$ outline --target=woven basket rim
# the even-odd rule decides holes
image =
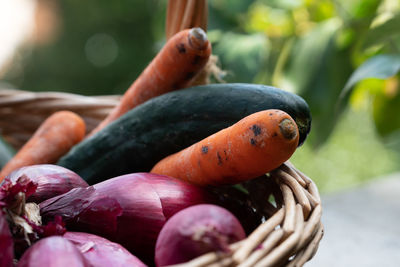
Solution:
[[[317,186],[310,178],[300,171],[291,163],[288,161],[278,168],[271,172],[268,178],[273,180],[278,184],[283,196],[283,203],[277,207],[272,216],[260,225],[245,239],[236,243],[231,245],[231,253],[212,252],[204,255],[185,263],[169,266],[180,267],[228,266],[233,266],[248,267],[253,266],[257,267],[266,266],[302,266],[314,256],[318,248],[319,243],[323,236],[324,228],[321,221],[322,211],[321,201]]]
[[[174,265],[181,267],[223,266],[238,266],[242,267],[251,266],[301,266],[313,257],[316,252],[324,230],[321,220],[322,210],[321,201],[317,186],[309,177],[300,171],[291,163],[287,161],[277,169],[269,173],[265,180],[273,180],[278,186],[280,192],[266,192],[264,209],[270,216],[267,220],[258,226],[246,239],[231,245],[231,253],[225,254],[218,252],[208,253],[184,264]],[[54,112],[66,109],[77,113],[82,116],[88,125],[88,131],[100,122],[117,103],[120,96],[84,96],[76,94],[52,92],[34,92],[12,89],[0,89],[0,132],[7,141],[14,140],[12,143],[17,150],[28,139],[39,126],[41,122]],[[270,193],[275,196],[276,206],[271,204],[269,198]]]
[[[16,150],[22,147],[43,121],[53,113],[62,110],[67,110],[75,112],[85,120],[87,132],[91,131],[110,111],[118,102],[121,96],[117,95],[87,96],[72,93],[60,92],[35,92],[23,90],[4,88],[0,88],[0,135]]]

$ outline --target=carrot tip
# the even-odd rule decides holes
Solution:
[[[192,46],[198,49],[204,49],[206,48],[208,43],[208,39],[206,34],[204,30],[198,27],[196,27],[189,30],[189,39]]]
[[[297,135],[297,131],[295,123],[293,121],[286,118],[287,119],[284,119],[280,122],[279,127],[282,134],[286,139],[290,140],[294,139]]]

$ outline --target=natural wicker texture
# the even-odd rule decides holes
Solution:
[[[259,211],[261,211],[269,218],[263,223],[244,240],[232,245],[231,244],[232,254],[225,254],[214,252],[206,254],[184,264],[174,265],[174,267],[216,267],[235,266],[242,267],[291,266],[302,266],[313,257],[317,250],[320,241],[323,235],[323,226],[321,222],[322,207],[318,189],[311,179],[294,167],[289,161],[265,177],[259,178],[248,183],[244,186],[250,191],[250,199]]]
[[[110,111],[117,103],[120,96],[84,96],[76,94],[63,93],[59,92],[33,92],[10,89],[0,89],[0,133],[11,146],[18,150],[31,136],[45,119],[53,113],[60,110],[70,110],[80,115],[85,121],[88,132],[92,130]]]
[[[168,2],[166,18],[165,33],[167,39],[171,38],[174,34],[184,29],[196,27],[200,27],[205,31],[207,31],[208,17],[208,8],[206,0],[170,0]]]

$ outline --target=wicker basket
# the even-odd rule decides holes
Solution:
[[[17,150],[29,139],[43,121],[54,112],[61,110],[70,110],[80,115],[85,120],[87,132],[91,131],[110,111],[118,102],[119,96],[101,96],[89,97],[73,94],[57,92],[40,92],[36,93],[32,92],[10,89],[0,89],[0,133],[9,144]]]
[[[289,161],[267,175],[242,184],[249,193],[244,201],[264,217],[265,221],[256,228],[246,239],[231,245],[231,254],[216,252],[206,254],[186,263],[177,265],[181,267],[224,266],[302,266],[315,255],[323,233],[323,226],[321,222],[322,207],[317,187],[312,180],[293,166]],[[18,150],[32,135],[43,121],[53,113],[60,110],[70,110],[80,115],[85,120],[88,133],[103,119],[117,103],[120,96],[97,96],[91,97],[67,93],[51,92],[40,92],[36,93],[11,89],[0,89],[0,133],[8,143]],[[167,38],[177,31],[187,27],[200,26],[205,30],[207,23],[207,15],[206,0],[176,0],[168,2],[166,33]],[[207,78],[215,64],[212,64],[205,76]]]
[[[289,161],[273,171],[265,177],[259,178],[243,185],[250,192],[248,200],[256,210],[267,218],[248,238],[232,246],[232,254],[210,253],[184,264],[178,265],[183,267],[210,266],[301,266],[314,256],[323,233],[323,227],[320,219],[322,211],[320,198],[317,187],[312,180],[293,166]],[[25,91],[0,89],[0,131],[4,138],[17,149],[22,146],[44,120],[54,112],[60,110],[68,110],[73,111],[82,116],[88,125],[88,131],[95,127],[118,102],[119,96],[101,96],[91,97],[65,93],[47,92],[34,93]]]
[[[269,174],[265,177],[261,177],[244,185],[249,192],[250,199],[248,199],[257,210],[267,216],[267,220],[257,227],[246,239],[231,245],[232,254],[223,254],[215,252],[204,255],[184,264],[173,265],[177,267],[230,266],[250,267],[273,266],[301,266],[315,255],[320,241],[323,235],[323,226],[320,220],[322,212],[320,197],[316,186],[311,179],[295,168],[289,161]]]

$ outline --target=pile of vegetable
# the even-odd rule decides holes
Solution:
[[[241,187],[242,183],[251,183],[255,178],[268,179],[265,174],[276,169],[289,159],[306,138],[311,126],[311,117],[307,103],[297,95],[270,86],[251,84],[211,84],[199,86],[190,86],[196,76],[205,66],[211,54],[211,46],[204,31],[198,27],[176,33],[126,92],[116,107],[96,129],[85,135],[85,123],[78,115],[68,111],[57,112],[48,118],[31,138],[1,170],[0,207],[0,266],[164,266],[186,262],[210,251],[230,252],[230,245],[243,239],[267,218],[244,200],[249,196]]]

